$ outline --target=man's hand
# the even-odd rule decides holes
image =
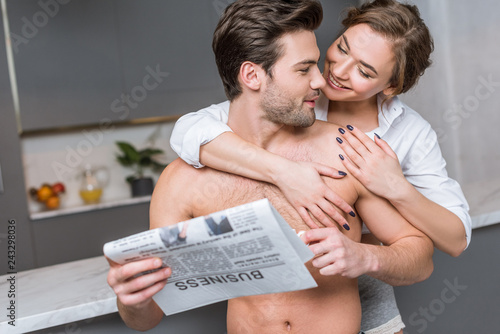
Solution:
[[[319,227],[310,216],[312,215],[325,227],[330,227],[335,226],[335,222],[342,227],[349,230],[349,225],[345,218],[337,211],[336,207],[354,217],[355,214],[351,206],[347,204],[344,200],[330,189],[324,182],[321,176],[325,176],[335,178],[342,178],[346,174],[333,168],[321,164],[310,162],[294,162],[290,161],[290,165],[282,169],[275,183],[280,189],[308,226],[314,229]]]
[[[313,266],[320,269],[320,273],[327,276],[334,275],[339,275],[349,278],[356,278],[361,275],[373,271],[376,266],[376,259],[363,244],[355,242],[344,235],[335,227],[310,230],[301,235],[301,239],[305,242],[316,256],[312,261]]]
[[[171,274],[171,268],[161,268],[163,262],[158,258],[152,258],[128,263],[123,266],[106,258],[110,266],[107,279],[108,283],[114,291],[120,303],[127,307],[140,308],[151,302],[153,296],[164,287]],[[157,271],[136,277],[135,276],[143,272],[158,269]]]

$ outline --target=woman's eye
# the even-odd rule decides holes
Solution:
[[[343,47],[339,44],[341,43],[337,44],[338,49],[341,53],[346,54],[348,53],[342,48]]]
[[[359,69],[359,73],[364,77],[366,78],[370,78],[372,77],[361,69]]]

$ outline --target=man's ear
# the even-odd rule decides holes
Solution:
[[[250,89],[255,91],[261,88],[262,81],[265,76],[265,72],[263,71],[262,67],[252,62],[246,61],[240,67],[240,72],[239,74],[242,85],[247,87]]]

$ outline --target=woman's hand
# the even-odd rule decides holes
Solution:
[[[339,134],[342,138],[339,142],[341,147],[345,153],[346,157],[341,157],[343,163],[347,170],[367,188],[373,193],[390,200],[398,197],[398,191],[405,188],[401,186],[407,182],[404,176],[396,154],[385,141],[381,139],[376,134],[374,143],[365,133],[354,127],[348,125],[346,130],[339,127]]]
[[[349,224],[336,208],[349,214],[354,217],[355,213],[351,207],[325,184],[321,176],[326,176],[334,178],[341,178],[347,175],[343,172],[321,164],[310,162],[297,162],[289,161],[289,164],[278,173],[274,184],[279,187],[287,199],[297,211],[306,224],[311,228],[316,228],[320,227],[312,220],[311,215],[321,224],[326,227],[330,227],[334,226],[335,222],[347,230],[350,229]]]
[[[348,125],[346,130],[339,127],[339,134],[343,139],[339,140],[340,146],[345,153],[346,157],[341,156],[342,162],[348,171],[357,179],[369,190],[379,196],[390,200],[398,198],[400,192],[408,182],[404,176],[396,154],[384,140],[375,135],[375,143],[365,133],[354,127]]]

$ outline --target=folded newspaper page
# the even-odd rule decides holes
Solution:
[[[270,203],[267,199],[261,200],[193,219],[170,226],[150,230],[104,244],[104,254],[115,262],[122,264],[150,257],[161,257],[164,265],[172,268],[172,274],[163,290],[155,295],[154,299],[166,315],[173,314],[221,301],[242,296],[301,290],[316,287],[316,283],[304,264],[314,255]]]

